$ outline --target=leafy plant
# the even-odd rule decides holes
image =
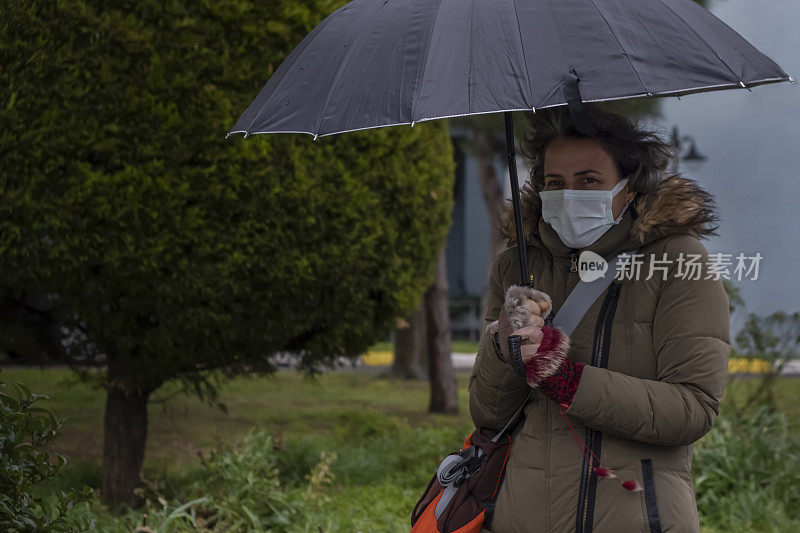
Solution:
[[[129,510],[106,528],[122,531],[134,530],[143,532],[158,533],[172,531],[279,532],[290,531],[292,524],[302,522],[305,512],[316,510],[330,501],[326,491],[332,480],[331,465],[336,459],[335,453],[323,451],[318,461],[305,476],[304,486],[283,486],[277,467],[277,458],[280,452],[274,444],[272,436],[263,431],[251,431],[239,445],[223,448],[206,457],[201,455],[202,475],[192,472],[192,481],[183,487],[184,494],[191,501],[169,501],[151,487],[144,490],[144,508],[139,512]]]
[[[215,512],[207,521],[207,525],[211,527],[222,524],[235,531],[262,531],[277,527],[286,527],[298,512],[299,502],[290,494],[284,491],[279,478],[276,463],[277,453],[274,449],[272,437],[263,431],[256,431],[249,434],[239,446],[212,455],[206,462],[208,477],[195,487],[197,494],[208,494]]]
[[[37,484],[57,476],[66,462],[64,457],[56,454],[54,463],[51,456],[44,448],[51,443],[60,435],[61,421],[54,413],[38,405],[42,401],[50,398],[32,392],[26,385],[13,383],[14,393],[0,392],[0,530],[11,532],[68,531],[94,529],[91,522],[70,512],[75,504],[86,500],[91,493],[91,488],[84,486],[81,490],[53,491],[49,497],[37,496],[33,490]],[[5,390],[6,384],[0,381],[0,390]]]
[[[723,531],[796,531],[800,526],[800,457],[800,445],[796,437],[798,428],[790,422],[785,413],[777,412],[768,406],[763,405],[734,416],[727,412],[719,417],[713,428],[695,447],[693,471],[699,512],[703,523]]]
[[[800,359],[800,312],[790,313],[779,311],[765,317],[750,314],[743,328],[736,337],[736,355],[750,361],[758,360],[767,362],[767,369],[758,379],[757,384],[743,401],[737,402],[733,396],[728,400],[729,406],[735,413],[741,413],[751,408],[764,405],[775,410],[775,382],[782,374],[788,363]]]

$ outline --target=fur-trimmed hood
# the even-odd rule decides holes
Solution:
[[[637,194],[625,214],[633,218],[626,241],[638,245],[643,245],[662,237],[678,234],[694,234],[699,237],[716,234],[717,215],[714,213],[715,205],[713,197],[693,181],[678,174],[672,174],[665,178],[656,190],[645,194]],[[538,246],[544,246],[540,232],[544,223],[541,219],[541,199],[529,182],[519,191],[526,243]],[[516,245],[516,231],[514,223],[513,208],[511,202],[507,201],[500,216],[499,230],[510,246]]]

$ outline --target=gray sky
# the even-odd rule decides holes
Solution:
[[[681,135],[691,135],[696,140],[698,150],[708,158],[697,168],[681,165],[685,176],[695,179],[716,197],[721,220],[719,236],[702,241],[710,252],[754,254],[759,251],[763,257],[757,280],[733,281],[741,287],[747,311],[765,315],[778,310],[792,312],[800,310],[800,282],[797,277],[800,265],[800,84],[781,83],[754,87],[751,93],[745,89],[718,91],[661,99],[663,116],[654,126],[665,132],[677,125]],[[797,27],[800,17],[800,0],[717,0],[709,7],[713,13],[777,63],[796,80],[800,80],[800,32]]]

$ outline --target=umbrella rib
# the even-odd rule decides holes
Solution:
[[[533,100],[533,93],[531,85],[531,79],[529,74],[528,67],[524,47],[524,41],[522,37],[521,27],[520,23],[516,4],[516,0],[511,0],[512,6],[513,6],[518,28],[519,37],[520,41],[520,49],[522,53],[522,57],[525,68],[525,72],[528,86],[528,101],[526,101],[526,104],[530,105]]]
[[[468,103],[467,107],[468,111],[472,111],[472,99],[473,61],[473,53],[474,35],[473,30],[475,15],[475,8],[476,0],[472,0],[472,4],[470,10],[470,20],[469,43],[469,72],[467,82],[467,91]]]
[[[294,48],[294,54],[290,54],[292,63],[288,63],[290,57],[287,57],[272,74],[267,81],[273,80],[273,78],[277,79],[279,84],[288,71],[294,64],[304,50],[310,46],[316,38],[334,17],[339,10],[339,8],[327,17],[316,27],[312,30],[313,36],[311,36],[307,43],[304,43],[305,38]],[[267,97],[259,110],[250,122],[250,124],[245,132],[246,134],[261,117],[261,116],[268,107],[277,92],[277,83],[272,91]],[[280,78],[277,78],[278,70],[281,70]]]
[[[651,92],[645,85],[642,81],[627,52],[621,44],[604,15],[597,6],[594,1],[595,0],[590,0],[590,2],[601,17],[605,23],[611,34],[617,43],[620,49],[626,58],[632,70],[643,89],[649,94],[651,94]]]
[[[436,22],[440,8],[444,0],[440,0],[436,8],[431,26],[431,31],[428,39],[427,46],[424,57],[425,61],[423,67],[422,74],[416,86],[416,93],[412,104],[411,113],[411,122],[412,126],[417,121],[414,119],[416,107],[417,107],[422,85],[425,78],[425,74],[429,63],[431,44],[436,26]]]
[[[315,126],[315,136],[319,135],[320,128],[325,116],[325,112],[328,106],[334,90],[336,83],[340,77],[344,66],[346,62],[358,47],[358,46],[369,32],[367,30],[359,33],[358,38],[351,45],[340,62],[332,81],[329,86],[327,95],[323,107],[321,108],[319,118]],[[371,12],[365,10],[366,14]]]
[[[742,76],[737,75],[735,71],[730,66],[708,42],[684,19],[662,0],[658,1],[677,17],[690,31],[714,53],[719,60],[733,75],[739,82],[742,87],[745,87],[744,81],[742,80]],[[755,68],[745,56],[741,54],[744,59],[749,63],[751,67]]]

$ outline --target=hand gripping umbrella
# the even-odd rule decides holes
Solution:
[[[675,96],[704,91],[751,87],[762,84],[794,80],[776,64],[719,19],[691,0],[410,0],[354,0],[329,15],[291,51],[229,133],[307,133],[316,137],[386,126],[411,124],[433,119],[498,112],[504,112],[508,162],[522,283],[530,286],[515,159],[512,112],[567,105],[579,131],[590,132],[583,116],[582,103],[650,96]]]

